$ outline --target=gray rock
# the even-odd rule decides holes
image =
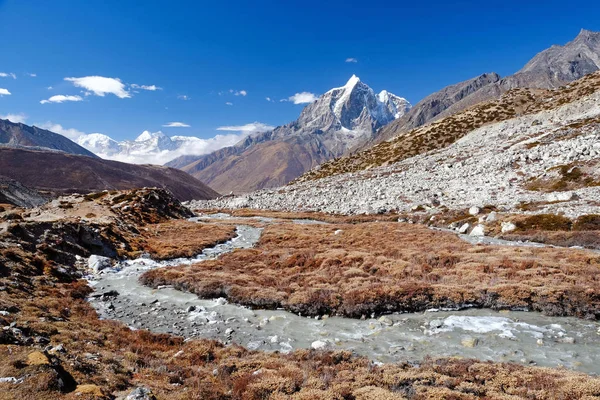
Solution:
[[[149,388],[143,387],[139,387],[130,392],[129,394],[126,398],[126,400],[155,400],[155,398],[152,394],[152,392]]]
[[[110,258],[96,255],[91,255],[88,260],[88,267],[95,273],[97,273],[105,269],[113,267],[112,266],[112,261]]]

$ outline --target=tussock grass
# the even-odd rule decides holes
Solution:
[[[422,226],[393,223],[364,223],[360,224],[303,225],[289,224],[272,225],[266,228],[257,248],[237,251],[216,260],[195,265],[154,270],[142,275],[142,282],[152,286],[170,284],[206,298],[225,297],[236,303],[262,308],[282,307],[306,315],[339,314],[356,318],[373,313],[379,314],[395,311],[421,311],[429,308],[461,306],[467,304],[498,309],[523,307],[553,315],[569,315],[595,319],[600,318],[600,256],[587,251],[547,248],[522,248],[494,246],[476,246],[465,243],[452,234],[430,230]],[[343,230],[339,235],[333,234],[338,229]]]

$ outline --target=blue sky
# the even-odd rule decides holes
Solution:
[[[369,1],[152,1],[102,0],[56,0],[50,1],[0,0],[0,72],[17,76],[0,77],[0,87],[12,94],[0,96],[0,115],[24,115],[28,124],[56,124],[86,133],[101,132],[118,140],[132,139],[145,130],[209,138],[220,132],[217,128],[259,122],[275,126],[295,120],[304,105],[279,101],[303,92],[321,94],[333,87],[342,86],[354,73],[377,91],[386,89],[415,103],[425,96],[447,85],[487,72],[495,71],[504,76],[518,70],[535,54],[553,44],[563,44],[575,37],[581,28],[600,31],[600,2],[579,2],[575,8],[558,1],[508,1],[482,4],[475,1],[432,1],[427,2]],[[124,87],[102,96],[92,90],[107,83],[64,79],[98,76],[120,79]],[[79,97],[83,100],[39,103],[58,95]],[[170,122],[184,122],[189,128],[163,127]],[[131,84],[161,88],[154,91],[134,88]],[[358,62],[345,62],[352,57]]]

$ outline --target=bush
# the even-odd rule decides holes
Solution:
[[[568,231],[571,229],[572,221],[568,218],[563,216],[552,214],[539,214],[530,216],[516,223],[517,229],[522,231],[531,230],[560,231]]]
[[[578,218],[573,225],[573,231],[589,231],[600,230],[600,215],[596,214],[589,214],[587,215],[583,215]]]

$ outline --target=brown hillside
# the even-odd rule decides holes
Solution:
[[[175,197],[181,201],[196,199],[212,199],[220,195],[203,183],[184,172],[176,169],[159,166],[147,165],[135,165],[64,153],[6,148],[0,148],[0,170],[4,176],[14,179],[31,188],[56,194],[77,192],[82,193],[104,190],[121,190],[145,187],[157,187],[166,189],[172,192]]]

